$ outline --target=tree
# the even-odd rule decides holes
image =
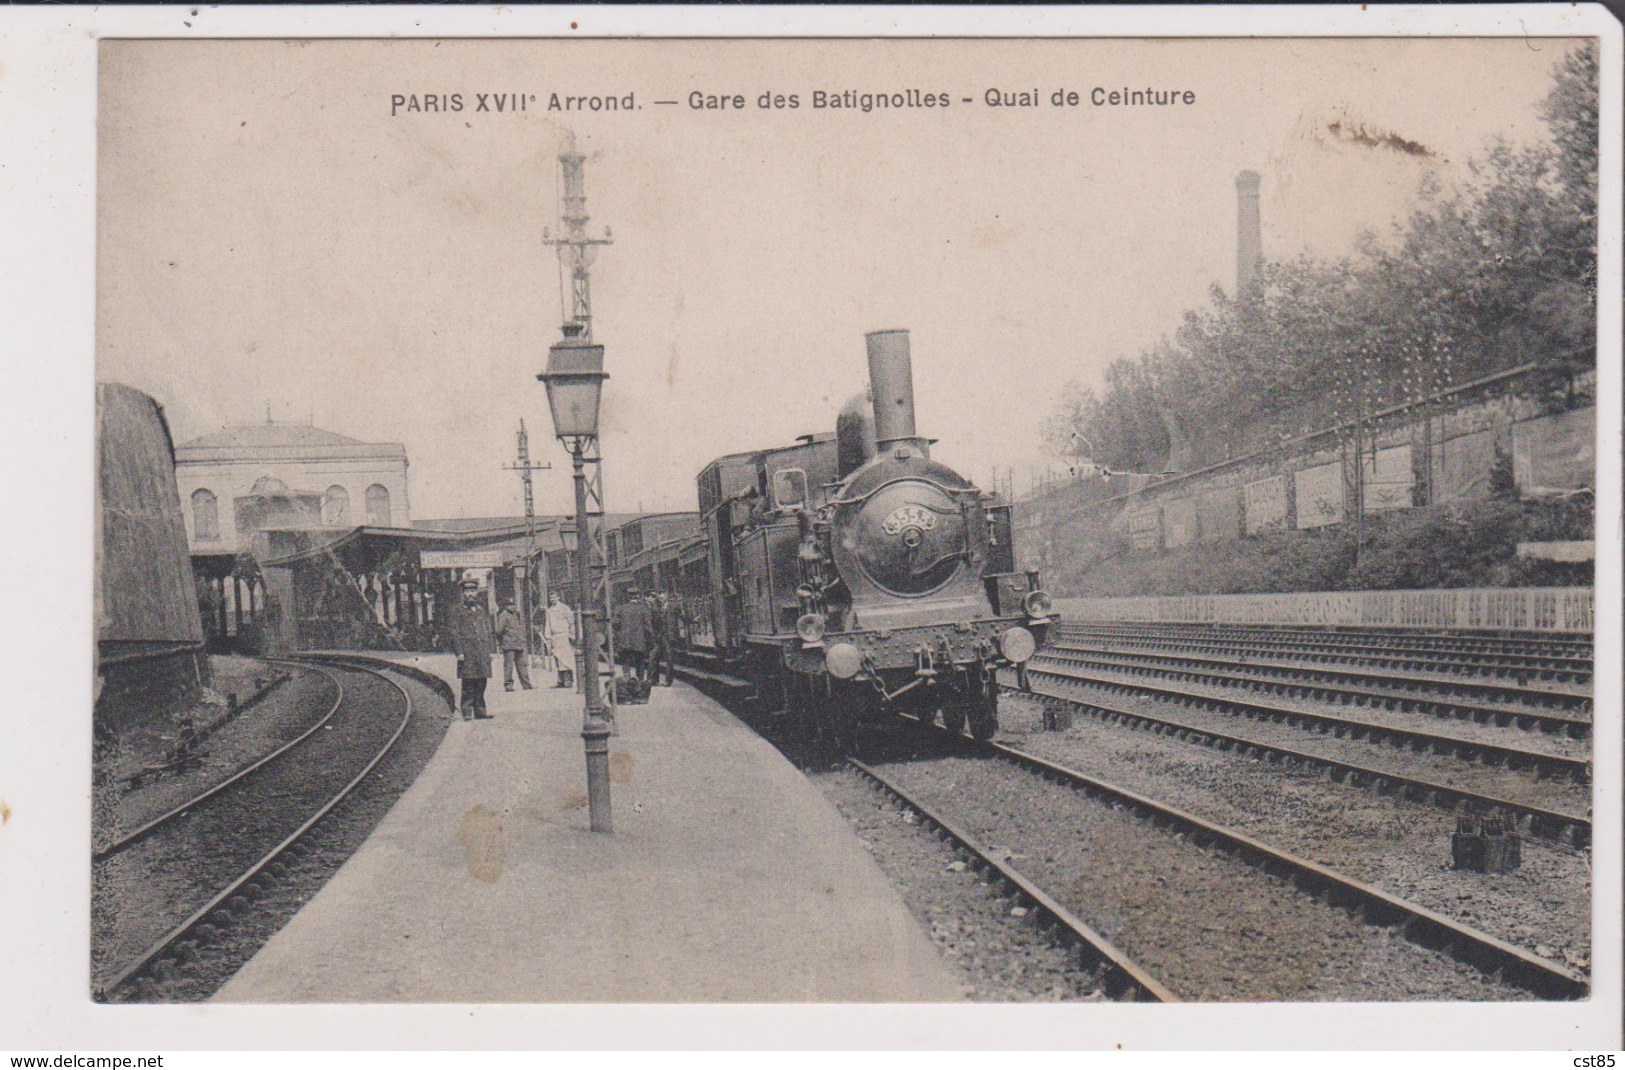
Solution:
[[[1110,364],[1097,391],[1073,383],[1045,427],[1045,440],[1058,455],[1077,460],[1082,439],[1114,468],[1161,472],[1176,438],[1195,437],[1191,457],[1206,464],[1433,394],[1520,364],[1539,363],[1561,372],[1595,357],[1598,110],[1596,50],[1590,44],[1563,57],[1542,110],[1552,142],[1523,148],[1493,140],[1454,185],[1424,178],[1417,210],[1395,226],[1386,243],[1365,234],[1354,257],[1329,263],[1309,257],[1264,266],[1258,287],[1240,301],[1214,286],[1207,306],[1187,311],[1173,336]]]
[[[1595,42],[1589,42],[1565,55],[1554,78],[1554,86],[1541,107],[1541,114],[1550,131],[1557,155],[1556,172],[1576,214],[1589,226],[1595,226],[1598,183],[1599,122],[1598,59]]]

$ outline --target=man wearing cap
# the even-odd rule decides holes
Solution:
[[[513,691],[515,670],[524,689],[528,690],[534,688],[529,678],[523,624],[515,608],[515,600],[509,596],[501,598],[501,607],[495,621],[495,631],[503,662],[505,691]]]
[[[478,579],[468,578],[462,581],[463,604],[454,613],[450,629],[451,646],[456,656],[460,690],[459,705],[465,721],[491,718],[486,709],[484,694],[491,671],[491,662],[497,650],[496,638],[490,614]]]
[[[640,590],[633,588],[628,593],[627,599],[616,608],[615,650],[617,657],[632,675],[640,677],[646,682],[648,678],[647,657],[649,646],[649,616],[647,606],[642,599]]]

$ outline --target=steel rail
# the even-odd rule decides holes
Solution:
[[[1351,662],[1452,676],[1476,674],[1519,680],[1522,687],[1529,678],[1548,679],[1555,683],[1588,683],[1592,676],[1592,661],[1584,659],[1563,659],[1564,665],[1552,665],[1553,659],[1534,659],[1542,664],[1513,664],[1490,657],[1470,661],[1467,655],[1444,657],[1428,651],[1409,651],[1393,647],[1337,642],[1311,642],[1263,636],[1238,638],[1188,633],[1118,630],[1064,622],[1058,630],[1063,636],[1101,641],[1119,640],[1130,645],[1183,650],[1196,650],[1238,654],[1259,653],[1314,662]]]
[[[1147,672],[1162,676],[1219,684],[1242,684],[1269,692],[1331,698],[1347,697],[1346,704],[1379,703],[1404,711],[1408,706],[1441,718],[1509,726],[1523,730],[1565,734],[1578,740],[1591,736],[1592,720],[1553,711],[1463,704],[1432,695],[1344,686],[1334,681],[1395,681],[1393,688],[1407,688],[1406,678],[1352,671],[1149,652],[1084,647],[1067,642],[1048,643],[1038,657],[1132,673]],[[1332,682],[1317,683],[1318,678]]]
[[[1556,661],[1590,661],[1594,644],[1588,633],[1559,638],[1544,634],[1525,634],[1500,636],[1447,633],[1415,629],[1349,626],[1312,626],[1292,624],[1250,624],[1219,622],[1208,623],[1177,621],[1160,622],[1074,619],[1069,622],[1073,626],[1130,633],[1221,637],[1284,638],[1290,641],[1316,642],[1447,653],[1492,654],[1503,653],[1514,657]]]
[[[1519,659],[1549,660],[1553,662],[1591,662],[1592,650],[1591,636],[1559,639],[1541,634],[1502,637],[1431,633],[1422,629],[1362,628],[1355,626],[1326,626],[1319,628],[1305,624],[1272,624],[1192,623],[1188,621],[1148,621],[1070,620],[1071,626],[1128,634],[1154,634],[1158,636],[1205,636],[1217,639],[1227,636],[1295,642],[1323,642],[1336,646],[1478,655],[1506,654]]]
[[[995,874],[1020,897],[1031,903],[1065,933],[1066,938],[1080,951],[1086,963],[1100,971],[1104,989],[1114,998],[1163,1003],[1177,1002],[1179,998],[1097,932],[1014,868],[997,859],[965,830],[909,795],[899,785],[864,763],[849,757],[848,765],[922,817],[971,857],[973,865]]]
[[[342,704],[344,695],[342,686],[331,676],[323,673],[338,691],[330,710],[304,732],[221,782],[150,820],[122,838],[92,855],[93,862],[103,861],[143,840],[159,828],[271,762],[304,741],[329,722]],[[264,659],[287,664],[302,664],[283,659]]]
[[[351,671],[370,674],[390,684],[401,694],[404,704],[401,720],[387,742],[349,782],[314,814],[225,888],[144,951],[140,956],[114,976],[112,980],[96,989],[97,1000],[104,1000],[178,944],[202,922],[293,847],[302,838],[359,786],[383,758],[390,752],[409,724],[413,713],[413,703],[410,693],[396,680],[381,671],[353,663],[343,666]],[[343,697],[343,685],[323,668],[312,663],[311,668],[326,675],[340,688],[340,702]]]
[[[1321,652],[1290,651],[1278,644],[1259,643],[1237,644],[1195,640],[1189,641],[1160,638],[1127,638],[1120,643],[1122,647],[1182,652],[1225,653],[1247,656],[1256,655],[1279,659],[1267,663],[1283,667],[1302,665],[1348,665],[1398,669],[1407,686],[1461,692],[1501,701],[1558,708],[1590,709],[1592,699],[1589,689],[1563,690],[1469,678],[1475,670],[1471,667],[1442,671],[1436,675],[1418,676],[1416,672],[1429,672],[1431,663],[1423,660],[1365,656],[1337,648]],[[1076,639],[1076,634],[1059,636],[1063,639]]]
[[[1415,944],[1442,953],[1551,999],[1584,999],[1592,987],[1589,977],[1427,909],[1242,833],[1059,764],[993,742],[981,743],[959,736],[966,750],[994,755],[1038,775],[1136,811],[1156,825],[1180,829],[1198,846],[1217,846],[1255,868],[1280,878],[1336,907],[1355,910],[1369,924],[1402,926],[1405,938]]]
[[[1524,804],[1391,771],[1378,770],[1332,758],[1169,719],[1108,706],[1092,701],[1046,691],[1035,691],[1030,694],[1066,702],[1109,722],[1123,721],[1158,732],[1168,732],[1183,741],[1301,764],[1309,768],[1326,770],[1340,781],[1351,780],[1358,787],[1369,787],[1382,794],[1397,790],[1403,798],[1449,812],[1486,812],[1498,809],[1513,816],[1526,832],[1552,844],[1584,849],[1591,841],[1591,821],[1585,817]],[[1051,675],[1038,670],[1029,670],[1036,675]]]
[[[1419,746],[1437,754],[1515,770],[1533,769],[1538,776],[1563,776],[1576,783],[1590,783],[1591,776],[1589,761],[1377,723],[1250,702],[1239,698],[1213,696],[1176,688],[1100,677],[1029,663],[1028,674],[1042,674],[1127,693],[1141,693],[1197,705],[1233,710],[1251,719],[1285,723],[1294,727],[1308,727],[1325,734],[1347,733],[1357,738],[1415,749]]]

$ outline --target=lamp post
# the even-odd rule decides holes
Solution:
[[[603,381],[609,377],[603,370],[604,347],[586,341],[580,323],[563,327],[564,338],[550,349],[546,371],[538,376],[546,388],[556,436],[571,455],[575,493],[576,585],[580,619],[584,720],[582,732],[586,757],[590,821],[593,832],[612,832],[611,800],[608,772],[608,741],[611,731],[602,701],[597,661],[598,611],[592,595],[589,573],[593,542],[589,526],[585,465],[587,452],[596,444]]]

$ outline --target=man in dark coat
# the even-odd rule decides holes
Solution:
[[[652,685],[660,685],[663,672],[664,676],[663,686],[672,686],[674,679],[672,656],[675,633],[674,611],[663,594],[649,596],[648,604],[650,624],[649,678]]]
[[[633,674],[647,679],[646,657],[649,646],[649,621],[647,609],[642,600],[640,591],[634,589],[629,592],[627,600],[616,608],[616,623],[614,639],[615,651],[618,658]]]
[[[524,689],[532,689],[533,685],[529,679],[524,628],[512,597],[506,597],[501,600],[501,607],[495,621],[495,630],[498,643],[503,658],[504,684],[505,691],[513,691],[515,670]]]
[[[460,690],[459,704],[464,720],[489,719],[484,698],[485,687],[491,674],[491,662],[497,651],[496,639],[491,617],[479,580],[470,578],[462,581],[463,603],[455,612],[450,623],[450,638],[453,651],[456,655]]]

